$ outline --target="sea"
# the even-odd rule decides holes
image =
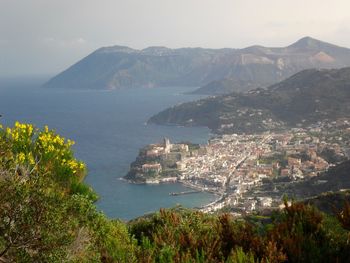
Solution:
[[[12,126],[15,121],[34,124],[39,128],[47,125],[61,135],[75,141],[74,149],[76,157],[84,161],[88,168],[88,174],[85,180],[99,194],[99,199],[96,204],[98,208],[111,218],[118,218],[124,220],[128,220],[165,208],[173,207],[179,205],[190,208],[201,206],[214,200],[215,196],[208,193],[198,193],[189,195],[169,196],[170,192],[179,192],[189,190],[180,184],[136,185],[127,182],[121,179],[128,171],[130,163],[137,157],[139,149],[147,144],[160,142],[165,136],[173,142],[188,141],[205,144],[209,138],[210,134],[209,129],[202,127],[186,127],[151,125],[145,125],[148,118],[166,108],[184,102],[202,98],[197,95],[190,95],[184,94],[196,87],[175,87],[144,89],[130,89],[110,91],[102,90],[82,90],[46,89],[41,87],[48,77],[18,77],[9,79],[0,79],[0,123],[6,126]]]

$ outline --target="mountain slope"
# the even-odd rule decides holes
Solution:
[[[235,91],[244,91],[260,87],[266,87],[285,79],[298,72],[305,69],[316,68],[338,68],[350,66],[349,53],[350,49],[340,47],[308,37],[304,37],[290,46],[279,48],[269,48],[258,46],[254,46],[235,52],[235,63],[230,67],[233,69],[231,73],[225,76],[225,79],[211,82],[198,89],[193,93],[214,95],[219,94],[226,94]]]
[[[300,72],[285,80],[266,89],[258,89],[250,91],[246,93],[236,93],[203,99],[198,101],[181,104],[165,110],[152,117],[149,121],[150,123],[163,124],[195,125],[206,126],[219,133],[244,132],[256,132],[270,130],[274,130],[297,125],[305,125],[314,123],[321,120],[330,120],[342,117],[349,117],[350,107],[350,68],[342,68],[344,69],[321,70],[311,69]]]
[[[50,80],[45,86],[52,88],[87,89],[113,89],[143,87],[180,86],[205,86],[196,93],[219,94],[252,89],[258,87],[265,87],[282,80],[303,69],[312,68],[335,68],[350,66],[350,49],[340,47],[306,37],[287,47],[279,48],[269,48],[258,46],[254,46],[242,49],[215,49],[189,48],[171,49],[163,47],[151,47],[141,50],[137,50],[126,47],[118,46],[101,48],[97,50]]]
[[[99,49],[66,70],[49,81],[45,86],[52,88],[93,89],[113,89],[143,87],[174,86],[172,85],[189,86],[197,86],[210,80],[210,76],[207,77],[208,66],[214,58],[225,54],[232,50],[214,50],[197,48],[171,49],[160,47],[152,47],[141,50],[136,50],[125,47],[116,46]]]

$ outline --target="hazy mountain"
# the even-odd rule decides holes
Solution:
[[[45,86],[53,88],[96,89],[115,89],[141,87],[180,86],[201,86],[209,84],[200,89],[198,93],[217,94],[224,93],[236,90],[245,90],[260,87],[264,87],[282,80],[303,69],[310,68],[333,68],[350,66],[350,49],[342,48],[307,37],[287,47],[281,48],[269,48],[258,46],[254,46],[243,49],[213,49],[191,48],[171,49],[164,47],[151,47],[141,50],[137,50],[121,46],[107,47],[99,49],[50,80]]]
[[[217,57],[224,56],[234,50],[226,49],[215,50],[196,48],[170,49],[163,47],[151,47],[141,50],[135,50],[127,47],[114,46],[99,49],[66,70],[49,81],[46,85],[47,87],[58,88],[93,89],[113,89],[143,87],[179,86],[198,86],[214,79],[211,75],[213,71],[211,63]]]
[[[149,121],[150,123],[163,124],[193,125],[206,126],[219,133],[246,132],[251,132],[262,131],[292,127],[296,125],[307,125],[322,120],[332,120],[336,118],[349,117],[350,107],[350,68],[344,68],[342,69],[324,69],[320,70],[312,69],[300,72],[285,80],[266,89],[257,89],[244,93],[235,93],[208,98],[193,102],[186,103],[169,108],[152,117]]]
[[[236,51],[230,59],[230,70],[223,80],[216,80],[205,85],[193,93],[213,95],[229,93],[235,91],[246,91],[255,88],[262,87],[266,87],[285,79],[298,72],[305,69],[316,68],[338,68],[350,66],[350,49],[340,47],[308,37],[306,37],[289,46],[281,48],[269,48],[258,46],[254,46]]]

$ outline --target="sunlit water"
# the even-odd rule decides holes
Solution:
[[[206,143],[209,135],[208,128],[192,128],[149,125],[145,125],[146,120],[154,114],[167,107],[181,102],[193,100],[200,97],[191,95],[182,95],[189,88],[173,88],[139,89],[116,91],[91,91],[51,90],[39,88],[38,81],[17,81],[0,82],[0,112],[3,116],[0,121],[6,125],[12,125],[16,120],[33,123],[40,127],[47,124],[51,128],[56,129],[59,134],[76,141],[75,150],[77,157],[81,159],[87,163],[89,171],[86,182],[92,186],[101,198],[97,203],[98,207],[111,217],[130,219],[157,210],[161,207],[170,207],[180,204],[187,207],[195,207],[209,202],[214,199],[213,195],[202,193],[180,196],[169,196],[169,192],[177,192],[185,189],[181,184],[146,185],[133,185],[119,179],[127,173],[130,164],[137,156],[139,148],[147,144],[158,142],[165,136],[174,141],[190,141],[198,143]]]

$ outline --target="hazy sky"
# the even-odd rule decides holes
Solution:
[[[0,76],[38,74],[56,74],[82,58],[101,46],[126,45],[135,48],[144,48],[148,46],[187,47],[199,47],[217,48],[226,47],[239,48],[257,44],[268,46],[285,46],[304,36],[309,36],[350,48],[350,0],[122,0],[0,0]]]

